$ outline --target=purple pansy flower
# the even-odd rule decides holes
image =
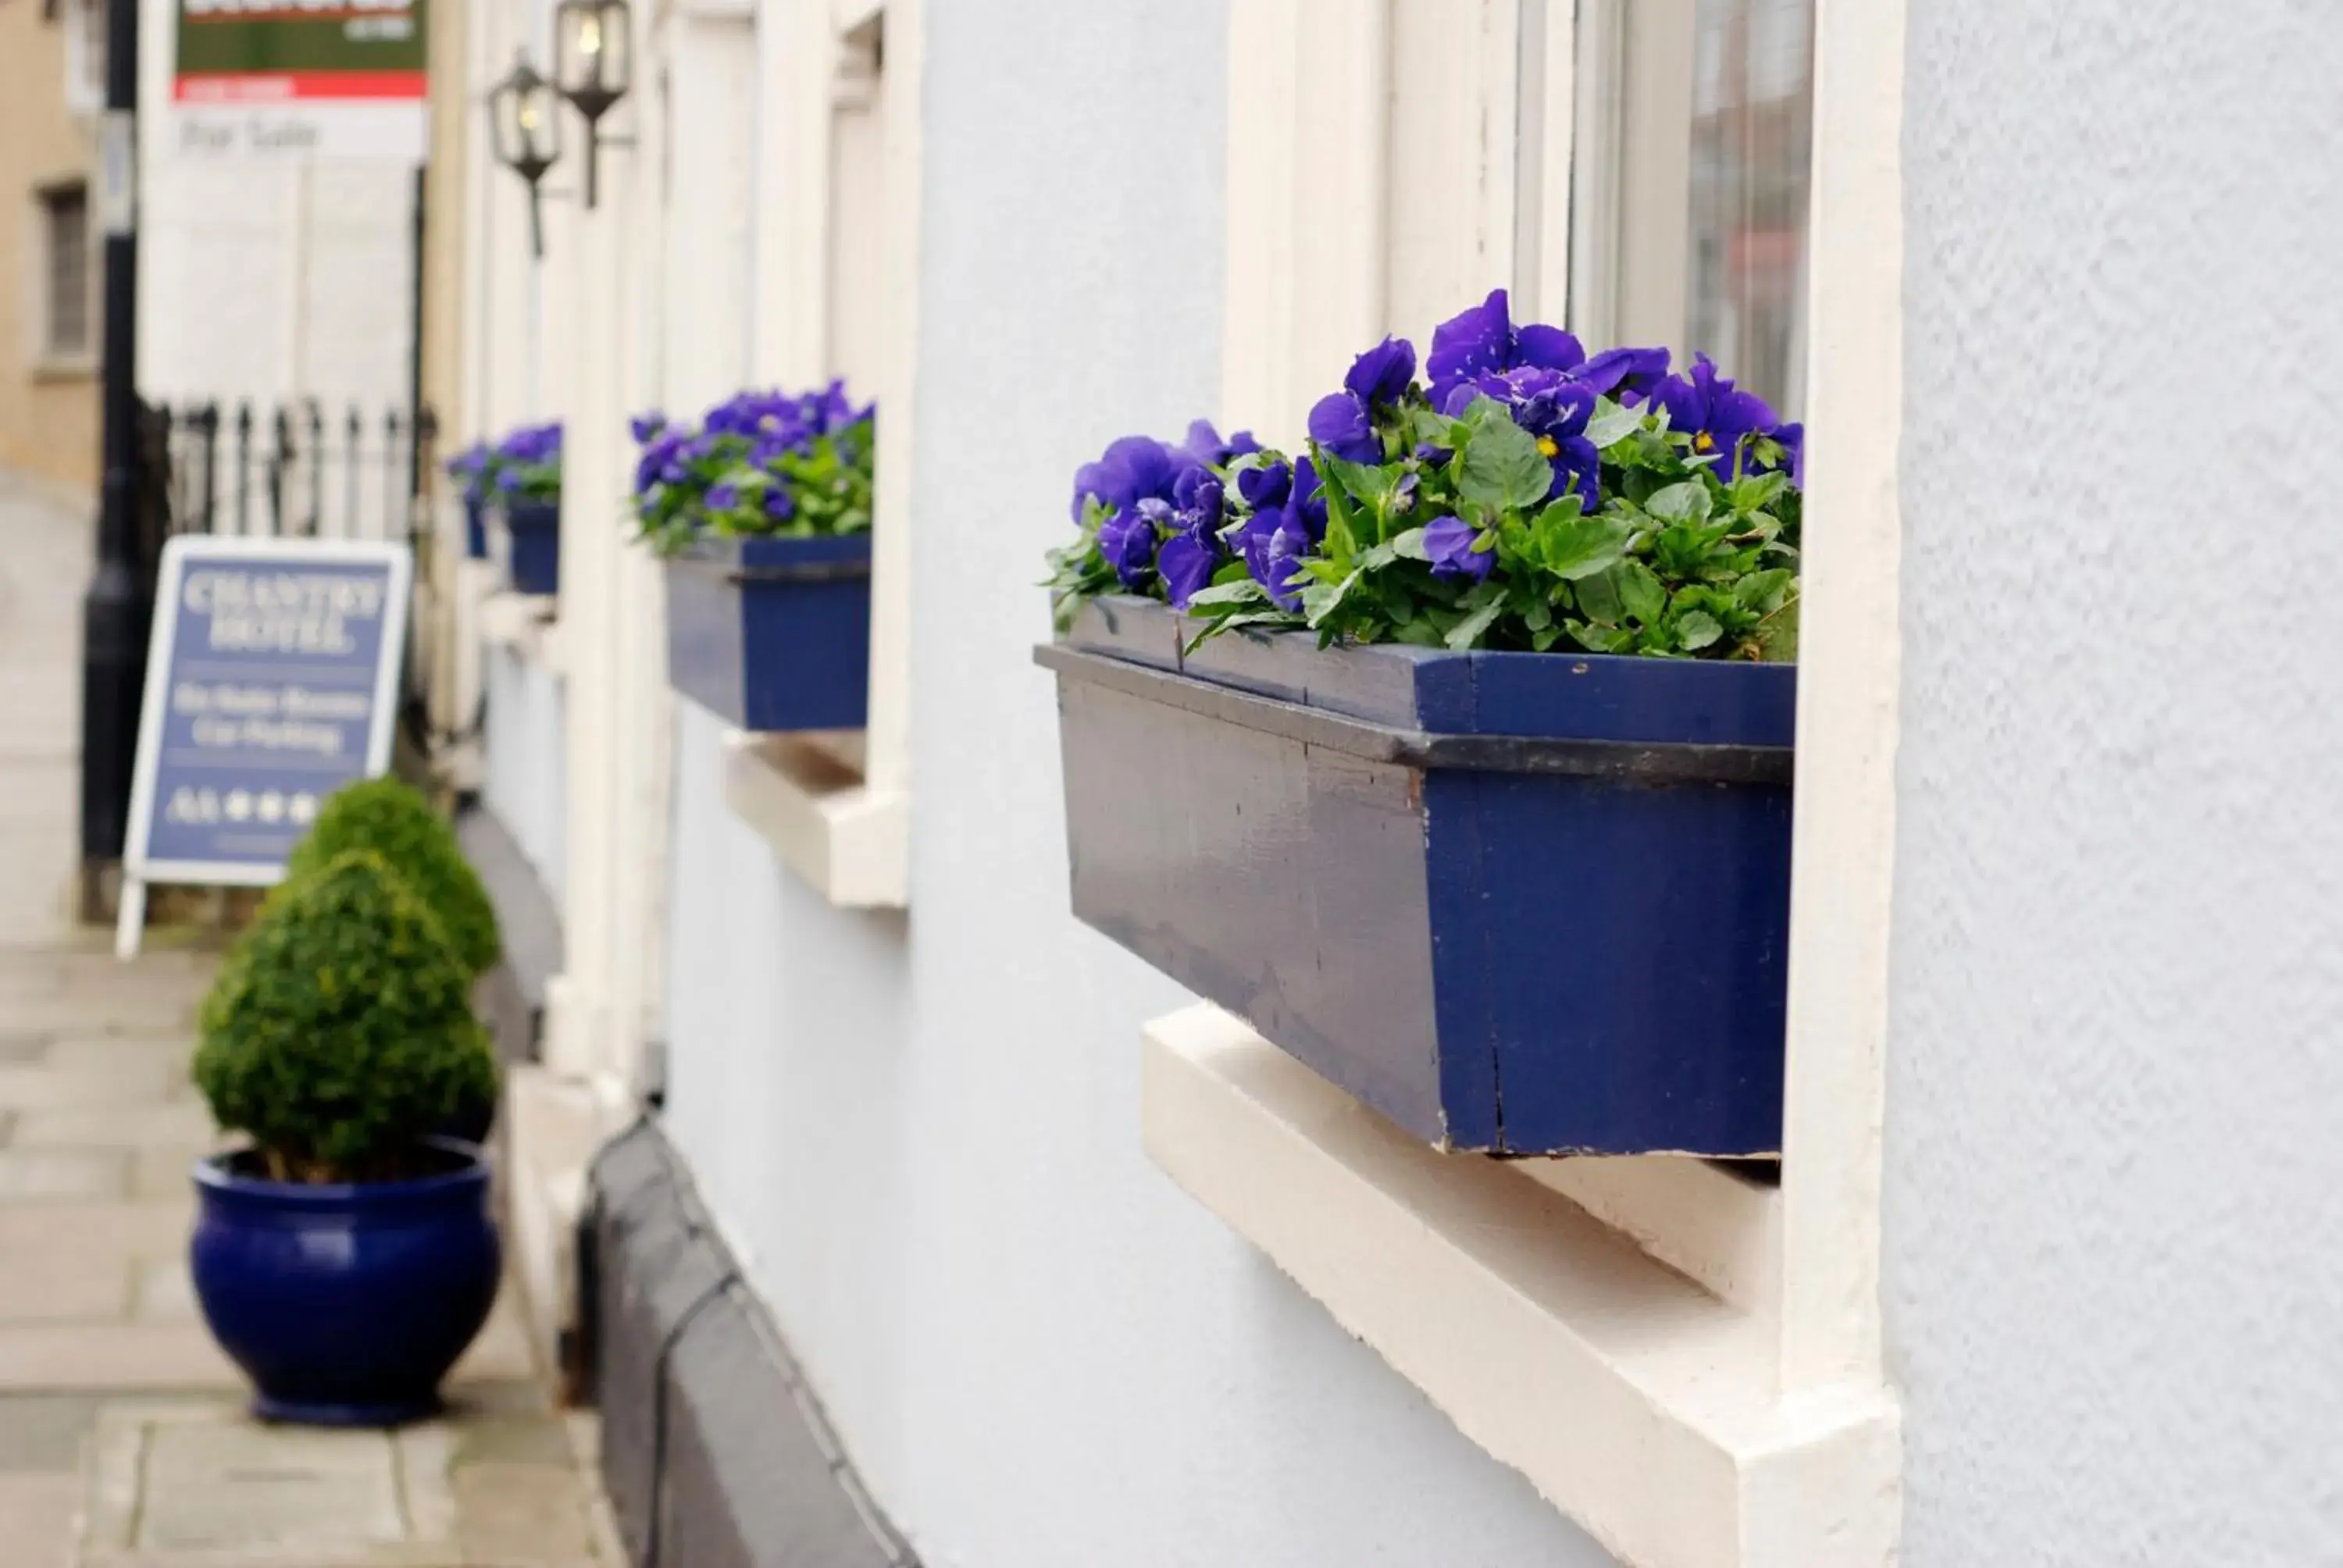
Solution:
[[[762,508],[768,518],[777,522],[785,522],[794,515],[794,502],[786,486],[775,485],[767,487],[762,498]]]
[[[719,482],[711,487],[707,494],[707,504],[711,509],[720,511],[732,509],[738,506],[739,498],[738,487],[729,482]]]
[[[1377,463],[1383,457],[1382,440],[1373,423],[1374,410],[1396,406],[1413,384],[1416,366],[1415,350],[1408,340],[1389,337],[1357,357],[1345,377],[1343,389],[1322,397],[1312,409],[1308,422],[1311,438],[1326,451],[1351,462]]]
[[[1480,533],[1473,527],[1453,516],[1443,516],[1425,525],[1423,542],[1434,576],[1446,578],[1467,578],[1477,581],[1486,578],[1494,564],[1494,552],[1477,550],[1473,548]]]
[[[1621,347],[1604,350],[1589,357],[1573,374],[1573,378],[1600,395],[1608,396],[1626,407],[1635,407],[1653,395],[1668,376],[1671,351],[1664,347],[1640,348]]]
[[[1284,459],[1276,459],[1242,472],[1236,477],[1239,494],[1246,508],[1256,513],[1274,508],[1282,505],[1290,490],[1292,471]]]
[[[1185,450],[1150,437],[1132,435],[1111,443],[1099,460],[1084,466],[1077,474],[1071,510],[1076,521],[1081,521],[1087,500],[1093,497],[1119,515],[1129,515],[1141,499],[1170,500],[1174,484],[1182,471],[1197,467],[1197,460]]]
[[[1265,499],[1254,501],[1255,511],[1244,523],[1238,542],[1252,576],[1281,608],[1290,610],[1300,606],[1299,586],[1293,582],[1295,562],[1316,547],[1326,528],[1327,507],[1313,464],[1303,457],[1288,471],[1282,463],[1270,465],[1242,478],[1262,477],[1253,490]]]
[[[1555,371],[1572,371],[1586,360],[1578,338],[1556,327],[1533,324],[1516,329],[1511,323],[1507,292],[1501,288],[1493,291],[1481,306],[1471,307],[1435,328],[1425,368],[1433,406],[1444,408],[1453,390],[1483,376],[1528,366]]]
[[[1476,397],[1486,396],[1503,405],[1513,422],[1534,438],[1554,471],[1549,500],[1574,488],[1581,496],[1587,512],[1599,507],[1599,453],[1584,434],[1597,397],[1593,389],[1552,369],[1523,366],[1503,373],[1484,375],[1452,388],[1444,412],[1460,416]]]
[[[636,467],[634,487],[638,495],[648,494],[658,483],[677,483],[683,476],[685,470],[673,459],[682,442],[670,433],[660,433],[649,440]]]
[[[1191,423],[1183,450],[1197,462],[1217,468],[1223,467],[1236,457],[1261,451],[1261,445],[1250,431],[1239,431],[1223,439],[1210,420],[1199,419]]]
[[[1773,410],[1760,397],[1736,388],[1733,381],[1719,375],[1706,354],[1698,354],[1688,377],[1671,376],[1659,387],[1654,399],[1668,411],[1671,430],[1692,437],[1693,457],[1717,456],[1715,470],[1720,477],[1729,480],[1739,476],[1741,443],[1751,435],[1774,435],[1778,425]],[[1785,442],[1795,455],[1799,442]]]
[[[1099,549],[1126,588],[1138,588],[1154,567],[1159,540],[1159,526],[1169,522],[1172,513],[1168,502],[1150,496],[1102,520],[1099,528]]]
[[[649,443],[665,428],[667,421],[664,413],[654,410],[632,417],[629,422],[630,432],[638,445]]]

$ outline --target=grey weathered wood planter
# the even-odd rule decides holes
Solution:
[[[1319,648],[1310,635],[1233,633],[1182,656],[1182,619],[1161,605],[1130,598],[1090,606],[1070,637],[1036,653],[1059,677],[1073,912],[1409,1130],[1446,1147],[1519,1154],[1674,1151],[1721,1156],[1773,1154],[1780,1144],[1795,667],[1380,647]]]

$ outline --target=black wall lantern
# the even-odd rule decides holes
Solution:
[[[528,185],[532,256],[541,259],[543,253],[540,181],[561,156],[561,137],[558,99],[552,84],[534,69],[524,54],[517,55],[513,70],[491,90],[488,103],[496,158],[518,174]]]
[[[628,91],[631,71],[630,15],[625,0],[560,0],[555,13],[556,79],[560,92],[583,117],[587,129],[585,203],[590,210],[597,203],[599,121]]]

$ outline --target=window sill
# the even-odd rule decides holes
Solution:
[[[1631,1568],[1884,1568],[1895,1542],[1900,1469],[1897,1410],[1883,1389],[1780,1393],[1779,1335],[1770,1315],[1735,1302],[1762,1284],[1721,1270],[1735,1249],[1691,1250],[1691,1260],[1734,1286],[1729,1294],[1702,1288],[1552,1189],[1572,1180],[1538,1179],[1499,1161],[1443,1154],[1401,1132],[1214,1006],[1198,1005],[1145,1028],[1141,1119],[1146,1151],[1161,1169],[1270,1258],[1445,1412],[1469,1440],[1516,1470]],[[1765,1189],[1727,1193],[1731,1173],[1685,1162],[1680,1202],[1718,1196],[1768,1215]],[[1627,1181],[1628,1208],[1648,1201],[1644,1187]]]
[[[35,359],[30,369],[30,379],[36,384],[85,383],[94,380],[98,376],[99,367],[97,357],[93,353],[69,356],[41,356]]]
[[[852,762],[859,734],[825,738],[734,731],[725,738],[724,795],[729,810],[766,839],[779,859],[836,906],[849,908],[903,908],[907,902],[909,801],[902,791],[870,788]]]
[[[563,671],[562,647],[557,597],[523,595],[505,589],[489,593],[480,600],[478,621],[481,638],[488,643],[509,648],[518,658],[538,664],[557,676]]]

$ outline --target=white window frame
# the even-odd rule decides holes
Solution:
[[[66,0],[63,7],[65,71],[64,97],[68,111],[78,116],[95,116],[104,110],[106,92],[106,0]]]
[[[102,248],[92,190],[86,179],[70,178],[40,183],[32,187],[27,298],[31,367],[36,376],[45,378],[87,376],[96,370],[103,331],[98,261]],[[83,314],[83,342],[74,346],[60,345],[56,337],[55,258],[55,213],[57,199],[69,194],[79,194],[83,217],[81,275]]]
[[[867,727],[860,734],[783,739],[743,734],[727,737],[726,798],[734,812],[765,837],[780,859],[840,907],[902,908],[909,900],[910,514],[909,504],[915,358],[920,72],[923,30],[920,0],[759,0],[759,102],[769,116],[759,138],[754,365],[759,381],[809,387],[850,372],[849,391],[879,403]],[[854,171],[851,117],[876,113],[876,192],[864,188],[871,166]]]
[[[1815,24],[1815,164],[1809,205],[1806,539],[1793,864],[1784,1159],[1778,1188],[1754,1183],[1730,1168],[1672,1156],[1515,1161],[1503,1175],[1528,1213],[1530,1183],[1558,1193],[1702,1291],[1725,1312],[1650,1323],[1715,1374],[1696,1390],[1675,1389],[1572,1308],[1567,1279],[1525,1320],[1517,1310],[1542,1271],[1604,1269],[1584,1231],[1561,1225],[1499,1268],[1481,1238],[1442,1235],[1440,1187],[1459,1205],[1491,1198],[1487,1162],[1377,1143],[1332,1110],[1324,1087],[1218,1009],[1198,1008],[1149,1025],[1144,1114],[1151,1154],[1377,1348],[1491,1452],[1518,1468],[1630,1563],[1875,1567],[1890,1560],[1897,1523],[1896,1410],[1882,1366],[1878,1282],[1880,1169],[1898,660],[1896,455],[1900,422],[1902,0],[1821,0]],[[1291,441],[1313,396],[1336,383],[1350,356],[1390,330],[1425,343],[1433,321],[1393,298],[1392,196],[1413,158],[1443,166],[1471,256],[1451,310],[1506,282],[1524,299],[1520,318],[1616,322],[1621,301],[1604,254],[1617,248],[1620,169],[1615,138],[1621,78],[1613,23],[1629,0],[1521,0],[1513,49],[1472,61],[1425,57],[1433,34],[1395,48],[1421,6],[1440,9],[1451,50],[1483,50],[1489,29],[1465,27],[1437,0],[1241,0],[1232,8],[1224,417]],[[1660,1415],[1659,1428],[1611,1434],[1644,1444],[1644,1482],[1624,1487],[1602,1451],[1554,1432],[1569,1411],[1523,1411],[1526,1385],[1502,1373],[1544,1357],[1556,1374],[1546,1392]],[[1475,72],[1478,117],[1519,125],[1512,156],[1391,136],[1421,82]],[[1520,1332],[1453,1343],[1456,1318],[1482,1309]],[[1426,1293],[1366,1255],[1376,1236],[1410,1253]],[[1316,196],[1306,227],[1292,217],[1302,188]],[[1295,71],[1304,36],[1312,70]]]

